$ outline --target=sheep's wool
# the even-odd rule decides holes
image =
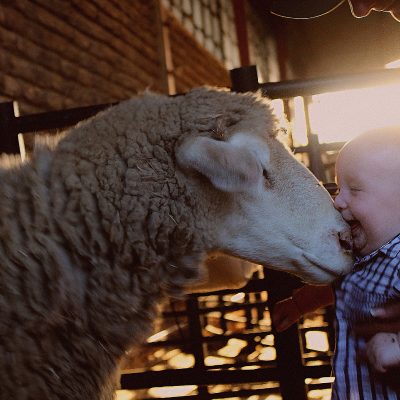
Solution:
[[[149,333],[160,302],[166,295],[180,295],[184,287],[197,281],[203,276],[202,259],[211,252],[219,251],[297,274],[311,282],[328,283],[351,268],[351,257],[343,252],[339,244],[349,232],[327,193],[306,168],[299,163],[276,138],[276,121],[272,114],[269,101],[256,94],[237,94],[224,90],[201,88],[180,96],[170,97],[148,93],[115,106],[74,127],[54,146],[40,145],[27,163],[17,166],[12,162],[0,171],[0,400],[66,400],[112,400],[119,361],[126,351],[141,342]]]

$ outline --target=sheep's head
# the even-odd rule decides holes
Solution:
[[[351,270],[352,260],[349,228],[335,209],[329,195],[312,174],[290,154],[286,148],[276,137],[275,121],[267,101],[254,95],[202,90],[186,94],[184,114],[197,116],[189,123],[191,134],[183,138],[176,151],[177,161],[191,188],[192,193],[210,204],[207,213],[211,234],[215,242],[215,248],[251,261],[295,274],[309,282],[326,283]],[[224,207],[213,207],[212,204],[222,197]],[[194,129],[195,124],[201,128]],[[211,116],[206,118],[207,111]]]

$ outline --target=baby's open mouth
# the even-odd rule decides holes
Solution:
[[[351,220],[346,222],[350,225],[351,230],[351,234],[353,238],[357,233],[360,227],[360,223],[356,220]]]

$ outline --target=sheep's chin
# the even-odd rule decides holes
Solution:
[[[311,274],[307,277],[307,282],[311,283],[320,284],[329,283],[337,279],[340,275],[334,271],[328,266],[321,264],[319,260],[312,255],[304,252],[303,255],[304,259],[315,269],[319,272]]]

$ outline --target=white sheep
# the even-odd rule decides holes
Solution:
[[[166,295],[179,295],[183,288],[201,278],[200,263],[208,252],[219,251],[294,273],[311,282],[326,283],[349,270],[352,264],[349,250],[339,244],[348,241],[348,228],[334,209],[328,194],[317,181],[286,149],[276,138],[277,127],[268,101],[256,95],[202,88],[181,96],[170,97],[148,93],[115,106],[72,129],[53,150],[39,147],[29,162],[0,172],[0,399],[88,399],[112,399],[118,361],[127,349],[140,343],[149,333],[160,300]]]

